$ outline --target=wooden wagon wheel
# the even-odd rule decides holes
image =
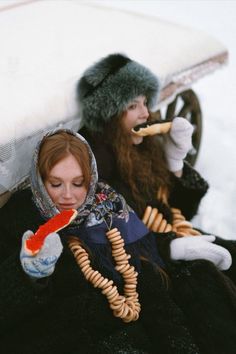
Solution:
[[[193,149],[189,153],[186,158],[190,163],[191,165],[195,164],[198,154],[200,146],[202,131],[202,115],[199,101],[196,95],[193,90],[189,89],[189,90],[184,91],[176,96],[175,100],[168,105],[165,112],[158,111],[154,114],[159,118],[164,120],[166,119],[171,120],[175,117],[180,116],[186,118],[194,127],[193,137],[192,139],[193,145]]]

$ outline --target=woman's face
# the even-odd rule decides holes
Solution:
[[[51,170],[44,183],[47,191],[50,197],[56,206],[60,211],[67,209],[78,209],[84,202],[86,198],[87,192],[84,183],[84,179],[82,171],[80,166],[78,162],[73,155],[70,154],[66,157],[57,163]]]
[[[145,96],[139,96],[134,99],[134,100],[130,102],[126,110],[123,115],[122,120],[124,127],[128,133],[130,133],[131,138],[134,145],[140,144],[143,140],[143,137],[136,136],[131,130],[133,128],[137,125],[141,124],[146,122],[149,116],[149,114],[147,106],[147,101]]]

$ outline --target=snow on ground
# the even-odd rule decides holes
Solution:
[[[185,1],[179,0],[128,0],[118,1],[114,0],[108,1],[103,0],[100,3],[119,8],[126,9],[162,18],[170,21],[202,30],[218,38],[229,49],[229,64],[225,67],[202,79],[192,87],[199,97],[203,114],[203,132],[202,143],[196,166],[197,170],[210,182],[210,189],[201,204],[198,215],[193,220],[194,225],[202,229],[227,238],[236,238],[236,150],[236,118],[234,108],[234,104],[236,97],[236,1],[192,0]]]

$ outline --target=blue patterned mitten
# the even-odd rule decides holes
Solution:
[[[36,278],[41,278],[50,276],[53,272],[55,268],[55,265],[62,252],[63,248],[59,235],[57,233],[53,233],[49,234],[46,238],[43,246],[39,252],[36,255],[32,256],[26,253],[24,245],[25,241],[34,233],[31,231],[27,231],[23,234],[22,241],[22,246],[20,254],[20,261],[24,271],[31,277]]]

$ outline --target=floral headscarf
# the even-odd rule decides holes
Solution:
[[[44,219],[48,219],[59,213],[59,211],[48,194],[38,170],[38,156],[41,145],[45,138],[61,131],[64,131],[75,136],[83,142],[87,146],[91,160],[91,179],[87,195],[85,201],[78,209],[78,214],[72,225],[79,225],[86,220],[87,226],[92,226],[103,222],[104,220],[107,224],[111,224],[114,214],[128,220],[130,209],[123,198],[110,187],[106,184],[98,181],[97,167],[95,158],[89,145],[85,139],[79,134],[67,129],[56,129],[45,134],[44,138],[37,145],[33,158],[30,177],[31,185],[34,201]]]
[[[146,237],[149,231],[144,224],[127,204],[124,198],[108,185],[102,182],[98,182],[97,168],[95,158],[90,147],[85,139],[79,134],[67,129],[63,129],[66,132],[75,136],[87,145],[91,160],[91,179],[86,198],[83,204],[78,209],[78,214],[75,220],[67,228],[63,230],[64,235],[76,235],[88,245],[90,249],[97,255],[96,259],[107,269],[112,272],[115,278],[118,273],[114,269],[112,255],[108,256],[109,243],[106,237],[106,231],[111,228],[115,227],[120,231],[123,238],[129,254],[134,255],[132,262],[136,269],[140,269],[140,257],[148,258],[152,258],[154,262],[162,265],[163,263],[156,249],[154,237]],[[44,138],[54,134],[63,130],[61,129],[57,129],[47,133],[43,139],[38,144],[33,157],[30,180],[31,180],[31,187],[34,201],[39,210],[40,214],[46,219],[48,219],[60,212],[54,204],[48,194],[38,171],[38,156],[40,148]]]

